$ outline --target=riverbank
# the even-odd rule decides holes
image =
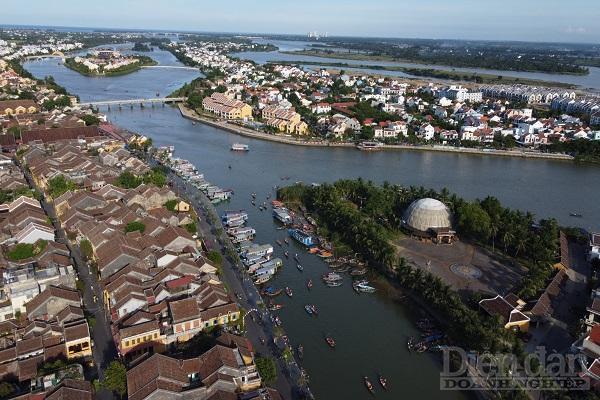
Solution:
[[[414,80],[423,77],[454,81],[469,82],[481,84],[505,84],[509,85],[518,84],[533,86],[553,87],[573,89],[577,88],[576,85],[560,82],[521,78],[504,75],[498,75],[478,73],[471,73],[452,70],[448,70],[425,68],[413,68],[397,66],[388,66],[364,64],[355,64],[332,62],[321,62],[318,66],[349,69],[367,69],[379,71],[401,72],[410,75],[414,76]],[[315,62],[309,61],[269,61],[269,63],[291,65],[315,65]]]
[[[309,56],[336,59],[347,59],[361,61],[367,61],[371,60],[391,62],[418,64],[424,64],[422,65],[432,64],[444,66],[448,66],[450,68],[477,68],[486,69],[485,67],[474,65],[467,65],[455,66],[437,63],[432,60],[425,61],[409,59],[401,59],[390,56],[380,55],[379,56],[363,53],[329,52],[323,52],[312,49],[311,50],[289,51],[281,51],[282,54]],[[585,72],[554,72],[542,70],[530,69],[508,69],[508,71],[521,72],[544,73],[554,73],[564,75],[568,75],[581,76],[589,74],[589,70]]]
[[[326,141],[307,141],[297,140],[291,137],[279,136],[255,131],[223,121],[217,121],[201,116],[197,113],[181,104],[178,105],[181,114],[184,118],[188,119],[231,132],[242,136],[292,145],[315,147],[331,147],[354,148],[356,147],[354,143],[338,143]],[[384,145],[379,148],[383,150],[401,150],[424,151],[444,152],[477,155],[487,155],[512,157],[546,159],[568,161],[573,161],[574,157],[564,154],[540,153],[522,151],[504,150],[465,148],[460,148],[438,145]]]

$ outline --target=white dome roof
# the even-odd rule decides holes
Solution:
[[[443,203],[435,199],[429,198],[425,198],[414,201],[407,209],[404,214],[404,223],[413,229],[424,232],[432,228],[451,228],[451,215],[447,206]]]

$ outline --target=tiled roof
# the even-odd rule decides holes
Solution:
[[[200,309],[197,300],[194,298],[186,298],[186,299],[170,302],[169,305],[170,310],[173,321],[175,323],[189,320],[200,316]]]

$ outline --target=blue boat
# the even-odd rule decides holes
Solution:
[[[288,234],[296,240],[306,246],[309,247],[313,246],[315,244],[312,236],[301,230],[297,229],[288,229]]]

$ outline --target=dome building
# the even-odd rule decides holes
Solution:
[[[452,230],[452,214],[446,205],[438,200],[430,198],[425,198],[414,201],[406,210],[403,217],[403,226],[414,235],[423,238],[428,238],[437,243],[450,243],[455,237],[455,231]]]

